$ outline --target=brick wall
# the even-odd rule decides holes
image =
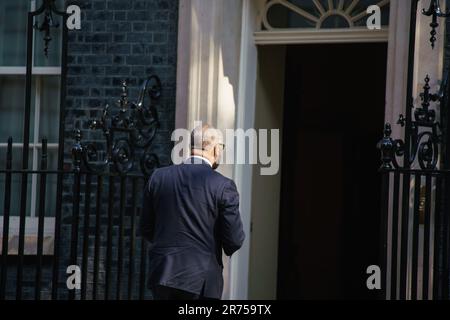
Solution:
[[[78,0],[73,2],[80,6],[82,15],[81,30],[69,31],[68,48],[68,66],[65,129],[65,157],[66,169],[70,169],[74,129],[81,129],[84,142],[104,142],[101,132],[94,132],[89,129],[88,120],[100,117],[104,106],[108,104],[112,106],[120,98],[122,81],[126,79],[129,84],[129,97],[131,101],[137,100],[139,87],[148,76],[155,74],[161,78],[163,90],[161,98],[158,102],[157,109],[160,126],[150,150],[157,155],[162,166],[169,165],[172,145],[170,136],[175,124],[175,109],[178,0]],[[111,202],[108,195],[109,181],[105,179],[100,216],[101,229],[99,279],[98,295],[101,300],[104,296],[105,270],[107,261],[108,203],[113,205],[111,264],[111,298],[116,298],[118,263],[117,265],[119,225],[120,190],[119,178],[115,182],[115,191]],[[73,174],[67,174],[64,179],[59,278],[59,299],[68,298],[66,267],[70,264],[69,260],[71,244],[71,228],[73,208]],[[130,178],[124,186],[126,192],[123,225],[123,265],[122,299],[128,297],[129,256],[131,247],[132,185]],[[87,298],[92,298],[94,251],[96,220],[95,194],[98,180],[93,176],[91,192],[90,227],[88,231],[88,257]],[[82,265],[82,254],[86,195],[85,178],[83,176],[81,186],[78,250],[78,266]],[[24,280],[23,299],[34,299],[35,260],[31,257],[24,270]],[[134,276],[132,298],[139,298],[141,241],[138,236],[135,243]],[[52,257],[44,259],[42,298],[47,300],[51,294]],[[12,262],[8,275],[8,298],[13,299],[15,295],[15,274],[16,266]],[[142,191],[144,179],[137,182],[137,189]],[[141,200],[140,191],[136,196],[140,206]],[[146,291],[144,297],[151,297],[150,293]],[[138,216],[134,226],[139,227]]]
[[[82,31],[70,31],[69,41],[67,105],[66,136],[70,138],[74,128],[81,128],[86,139],[91,138],[91,134],[87,129],[87,120],[99,116],[104,105],[114,103],[120,96],[120,84],[123,79],[129,79],[131,99],[136,99],[138,87],[147,76],[156,74],[162,79],[163,91],[158,113],[161,124],[155,143],[162,165],[170,164],[170,135],[174,127],[175,111],[177,26],[178,0],[80,0],[82,11]],[[68,138],[66,150],[70,149],[72,141]],[[71,159],[68,151],[67,158]]]
[[[102,140],[101,134],[91,132],[88,128],[88,121],[93,117],[99,117],[106,104],[113,105],[120,98],[122,81],[127,78],[129,85],[129,99],[134,102],[138,97],[138,91],[143,81],[149,76],[155,74],[162,80],[162,96],[157,105],[158,118],[160,123],[157,135],[152,144],[152,152],[157,155],[162,166],[169,165],[172,145],[170,138],[175,122],[176,70],[178,0],[91,0],[81,2],[82,14],[82,30],[70,33],[69,44],[66,132],[67,137],[66,150],[70,150],[71,145],[70,136],[75,128],[81,128],[85,141]],[[117,271],[120,195],[120,186],[116,181],[113,205],[113,213],[111,283],[111,296],[116,298],[117,282]],[[131,180],[125,185],[126,199],[124,217],[123,270],[122,292],[127,295],[129,264],[127,260],[130,250],[130,220],[132,209]],[[100,252],[100,280],[99,293],[102,294],[104,289],[105,268],[107,263],[107,227],[108,221],[107,212],[108,200],[107,193],[103,200],[101,233],[102,237]],[[136,254],[133,298],[138,298],[141,243],[138,237],[134,247]],[[68,231],[71,217],[71,193],[69,189],[64,212],[67,212],[67,225],[63,227]],[[90,250],[89,267],[92,269],[94,233],[90,231],[89,244]],[[95,208],[91,208],[91,226],[94,225]],[[88,288],[92,287],[92,273],[88,277]],[[81,209],[83,213],[85,197],[82,193]],[[84,229],[80,227],[80,245]],[[65,266],[61,265],[61,273],[64,277]],[[85,223],[82,214],[80,221],[81,226]],[[66,185],[72,187],[69,178]],[[65,246],[69,246],[71,242],[65,241]],[[66,159],[71,159],[68,151]],[[142,203],[138,194],[138,204]],[[78,250],[81,257],[81,244]],[[138,189],[142,189],[141,182]],[[108,182],[104,188],[108,188]]]

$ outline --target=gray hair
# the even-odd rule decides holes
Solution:
[[[223,137],[221,131],[215,128],[208,124],[204,124],[206,125],[196,127],[191,134],[191,150],[204,150],[208,151],[211,148],[220,143],[223,143]]]

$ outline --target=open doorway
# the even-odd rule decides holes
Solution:
[[[380,245],[380,177],[377,171],[380,163],[376,145],[383,130],[385,101],[387,44],[383,43],[368,44],[340,44],[287,46],[286,53],[282,168],[277,295],[281,299],[368,299],[377,297],[377,292],[369,291],[366,286],[366,270],[369,265],[379,264]]]

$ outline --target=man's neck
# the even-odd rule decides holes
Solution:
[[[205,157],[200,155],[192,155],[188,158],[187,162],[190,163],[189,160],[190,159],[195,158],[201,160],[205,162],[211,167],[213,167],[213,166],[211,161]]]

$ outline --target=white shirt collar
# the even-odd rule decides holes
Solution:
[[[201,156],[193,155],[195,156],[190,156],[189,158],[185,160],[185,164],[192,164],[192,163],[196,164],[198,163],[194,160],[194,162],[190,160],[192,159],[198,159],[205,162],[211,167],[213,167],[211,162],[207,159]]]

